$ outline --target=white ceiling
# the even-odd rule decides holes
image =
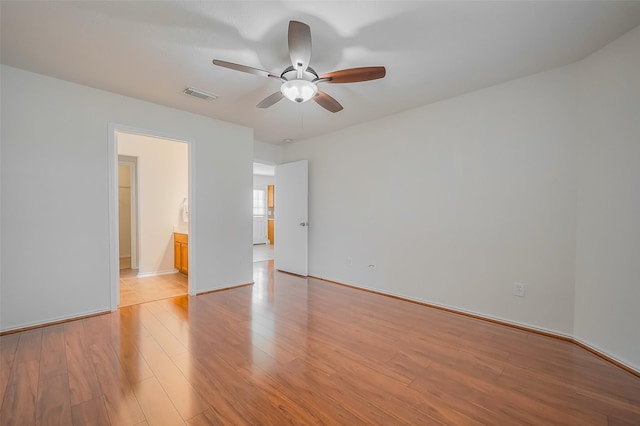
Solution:
[[[253,174],[255,175],[268,176],[275,176],[275,166],[268,165],[259,163],[253,163]]]
[[[1,63],[22,69],[252,127],[257,140],[279,144],[285,139],[304,139],[579,60],[640,24],[640,2],[601,1],[502,1],[438,2],[416,1],[337,2],[331,1],[282,2],[262,1],[122,1],[46,2],[1,0]],[[388,70],[386,79],[352,84],[322,85],[322,89],[342,103],[344,110],[333,115],[312,102],[298,105],[285,99],[268,109],[254,108],[259,101],[279,89],[278,81],[214,66],[210,62],[215,58],[259,68],[278,74],[289,65],[286,30],[290,19],[302,21],[311,26],[313,52],[310,65],[320,74],[335,70],[354,67],[384,65]],[[217,100],[204,101],[181,93],[188,85],[220,96]]]

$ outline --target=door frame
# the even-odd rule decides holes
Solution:
[[[181,143],[186,143],[188,147],[188,182],[189,188],[188,193],[190,208],[188,225],[189,229],[189,240],[188,252],[190,269],[195,270],[197,261],[195,248],[196,244],[197,216],[195,190],[196,183],[195,156],[195,144],[189,139],[176,135],[114,123],[108,123],[108,184],[109,188],[108,199],[109,243],[109,270],[110,292],[110,311],[117,311],[120,300],[119,242],[118,187],[118,164],[117,133],[126,133],[151,137]],[[188,274],[188,294],[194,296],[197,288],[194,274]]]

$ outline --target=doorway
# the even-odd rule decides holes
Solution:
[[[193,256],[193,248],[188,246],[189,231],[194,228],[189,210],[191,190],[191,146],[190,142],[129,128],[110,126],[110,148],[113,164],[110,168],[111,206],[110,210],[111,224],[111,309],[115,311],[119,307],[188,294],[192,286],[187,267],[187,258]],[[178,239],[182,245],[180,252],[185,267],[176,265],[175,244]]]
[[[259,163],[254,163],[253,168],[253,182],[254,186],[253,191],[253,262],[272,260],[274,259],[275,229],[274,224],[275,213],[274,196],[275,166]]]

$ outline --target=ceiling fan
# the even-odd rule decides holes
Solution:
[[[288,31],[288,45],[292,65],[288,67],[279,75],[273,74],[267,71],[247,66],[220,60],[214,59],[213,64],[219,66],[260,76],[268,77],[280,80],[282,84],[280,89],[257,104],[257,108],[266,108],[272,106],[284,97],[294,102],[301,103],[311,99],[327,110],[334,113],[343,109],[341,104],[325,92],[318,90],[318,83],[349,83],[373,80],[383,78],[386,73],[385,67],[381,66],[353,68],[330,72],[319,76],[309,65],[311,54],[311,34],[309,25],[296,21],[290,21]]]

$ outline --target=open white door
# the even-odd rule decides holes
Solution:
[[[277,236],[274,247],[274,267],[279,270],[307,277],[308,269],[307,247],[308,241],[308,160],[303,160],[295,162],[277,165],[275,169],[275,200],[274,204],[275,232]]]

